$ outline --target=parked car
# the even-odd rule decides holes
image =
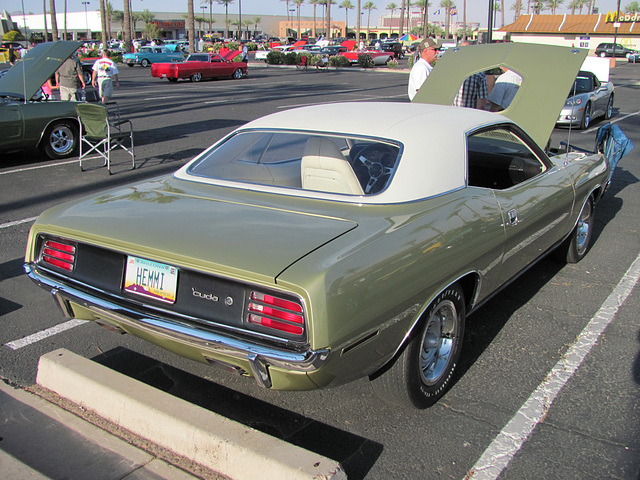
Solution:
[[[49,42],[40,44],[30,49],[21,62],[17,62],[13,67],[5,72],[0,79],[0,128],[2,132],[0,136],[0,151],[5,153],[16,150],[38,147],[49,157],[53,159],[67,158],[75,154],[78,143],[78,123],[75,108],[76,102],[71,101],[43,100],[38,93],[41,87],[55,72],[82,44],[81,42]]]
[[[206,78],[211,78],[230,77],[235,79],[239,79],[247,75],[247,63],[231,61],[241,53],[237,50],[233,50],[221,55],[213,53],[198,53],[190,54],[184,62],[176,63],[156,63],[152,65],[151,70],[152,77],[162,78],[166,78],[171,82],[175,82],[179,79],[189,79],[193,82],[198,82]]]
[[[612,57],[614,52],[614,44],[615,46],[615,57],[627,57],[635,52],[635,50],[627,48],[620,44],[608,43],[600,43],[597,47],[595,51],[595,56],[606,57]]]
[[[238,128],[171,175],[105,191],[54,208],[43,213],[30,230],[25,267],[30,278],[54,295],[64,314],[138,336],[191,359],[220,366],[252,378],[263,387],[285,390],[308,390],[335,385],[369,376],[380,396],[394,403],[422,408],[433,404],[452,384],[462,347],[466,316],[546,254],[554,251],[564,261],[577,262],[587,254],[594,222],[594,207],[606,189],[610,167],[604,155],[573,152],[549,157],[543,149],[586,52],[551,46],[508,43],[479,46],[445,55],[412,102],[337,103],[290,109],[263,117]],[[468,74],[501,64],[518,71],[525,80],[507,115],[447,106]],[[353,122],[353,118],[376,118],[375,122]],[[417,103],[423,98],[436,99],[438,104]],[[554,84],[547,82],[548,71],[554,71]],[[425,125],[432,142],[425,143]]]
[[[640,62],[640,52],[636,52],[629,54],[627,57],[628,63],[635,63]]]
[[[317,54],[322,55],[332,56],[337,55],[343,52],[347,52],[348,48],[344,46],[338,45],[328,45],[320,50]]]
[[[123,55],[123,62],[132,67],[137,64],[141,65],[143,67],[148,67],[154,63],[163,62],[178,62],[184,60],[184,54],[172,52],[171,50],[166,47],[154,46],[142,46],[137,53],[127,53]]]
[[[352,51],[348,52],[342,52],[341,55],[347,57],[352,64],[357,64],[359,60],[359,55],[364,54],[369,55],[373,60],[375,65],[386,65],[388,61],[393,60],[393,54],[388,52],[370,51]]]
[[[612,117],[614,101],[614,85],[610,82],[601,82],[593,72],[581,71],[578,74],[557,122],[557,125],[568,125],[577,126],[581,129],[587,129],[591,124],[592,120],[598,117],[603,117],[607,120]]]

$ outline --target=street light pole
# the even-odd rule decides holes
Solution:
[[[86,35],[88,40],[91,40],[88,24],[87,7],[90,3],[89,1],[82,1],[83,6],[84,4],[85,13],[86,31]]]

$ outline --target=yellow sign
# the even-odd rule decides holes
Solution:
[[[606,15],[606,20],[605,18],[606,23],[614,23],[618,22],[623,23],[630,23],[640,21],[640,13],[626,14],[619,11],[609,11]]]

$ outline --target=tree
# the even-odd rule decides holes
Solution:
[[[368,11],[367,22],[367,40],[371,39],[370,38],[370,20],[371,10],[376,9],[377,9],[376,5],[370,0],[364,4],[363,9]]]
[[[545,8],[549,10],[551,10],[552,15],[555,15],[556,13],[557,8],[565,1],[563,0],[546,0],[546,4]]]
[[[48,34],[47,19],[46,0],[43,0],[43,8],[44,16],[43,14],[44,24],[44,31],[45,29],[44,38],[45,42],[48,41]]]
[[[398,5],[393,2],[390,2],[385,8],[391,11],[390,28],[390,32],[392,35],[393,31],[393,15],[394,11],[398,8]]]
[[[107,48],[109,38],[107,35],[107,28],[106,11],[105,0],[100,0],[100,6],[101,28],[101,40],[103,48]]]
[[[445,34],[447,39],[450,34],[450,21],[451,17],[450,13],[452,8],[455,6],[453,0],[442,0],[439,6],[445,10]],[[493,5],[498,5],[497,2]]]
[[[347,37],[348,23],[348,12],[349,10],[354,8],[354,6],[351,2],[350,0],[343,0],[343,1],[339,6],[339,8],[344,8],[345,10],[345,35],[344,33],[345,38]]]
[[[189,53],[195,53],[195,25],[194,8],[194,4],[193,0],[188,0],[188,16],[187,20],[188,24],[188,35]]]
[[[320,3],[319,0],[308,0],[308,3],[313,5],[314,9],[313,20],[312,32],[312,36],[315,38],[317,37],[316,32],[316,13],[317,5]]]
[[[50,0],[50,9],[51,19],[52,31],[53,41],[55,41],[59,39],[59,35],[57,25],[55,2],[54,0]]]
[[[632,1],[632,2],[624,7],[624,12],[627,13],[632,14],[640,12],[640,3],[637,1]]]
[[[131,26],[130,24],[132,39],[136,36],[137,28],[137,22],[141,20],[142,20],[142,13],[140,12],[131,12],[130,17]]]
[[[404,22],[405,16],[406,0],[402,0],[402,3],[400,9],[400,21],[399,32],[399,36],[402,36],[404,33]]]
[[[129,0],[123,0],[123,18],[125,27],[124,30],[125,52],[132,52],[131,24],[131,14],[129,6]]]
[[[146,38],[150,40],[155,37],[153,37],[149,36],[149,33],[153,31],[149,27],[149,25],[152,24],[153,20],[155,19],[155,15],[147,9],[145,9],[140,15],[140,19],[144,21],[145,25],[144,29]]]
[[[300,39],[301,37],[301,32],[300,13],[300,9],[301,5],[304,3],[304,0],[293,0],[293,2],[296,6],[297,24],[297,38]]]
[[[252,23],[254,26],[254,37],[257,36],[258,26],[261,20],[261,17],[254,17],[252,21]]]
[[[356,16],[357,14],[356,29],[356,39],[359,43],[360,39],[361,33],[361,17],[362,11],[361,4],[361,0],[357,0],[357,5],[356,9],[357,11]]]
[[[230,37],[229,26],[230,25],[228,15],[228,9],[230,4],[234,4],[233,3],[234,0],[217,0],[218,5],[224,5],[225,7],[225,38],[229,38]]]
[[[111,23],[113,15],[114,12],[112,3],[110,1],[106,1],[105,4],[106,26],[107,24],[107,36],[110,40],[112,38]]]
[[[125,29],[124,14],[122,11],[117,10],[113,10],[112,15],[112,20],[116,23],[120,23],[122,32],[124,32]]]
[[[147,23],[145,23],[145,26],[144,31],[146,38],[150,39],[157,38],[160,36],[161,30],[159,26],[151,21]]]
[[[201,5],[208,5],[209,7],[209,33],[213,32],[212,31],[212,25],[214,22],[212,16],[212,10],[213,0],[201,0]]]
[[[424,38],[428,37],[428,8],[432,5],[426,0],[419,0],[414,3],[414,5],[419,7],[421,12],[421,17],[423,20],[423,27],[422,31],[418,36],[422,35]]]
[[[521,15],[522,5],[522,0],[516,0],[516,2],[511,6],[511,10],[514,10],[514,22]]]
[[[289,5],[290,0],[280,0],[281,2],[285,2],[286,4],[287,18],[287,22],[288,22],[292,21],[290,20]]]

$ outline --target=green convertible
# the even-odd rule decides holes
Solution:
[[[541,257],[553,251],[565,261],[576,262],[587,253],[594,219],[594,207],[608,186],[610,166],[603,153],[545,152],[552,129],[586,53],[568,48],[502,44],[456,48],[444,55],[412,103],[347,103],[310,106],[276,113],[251,122],[229,134],[172,175],[119,188],[50,209],[41,215],[30,231],[25,270],[36,283],[51,292],[66,316],[87,320],[146,339],[180,355],[253,377],[263,387],[284,390],[307,390],[330,386],[369,376],[378,395],[397,404],[425,408],[442,396],[450,385],[460,355],[466,316]],[[514,101],[502,114],[449,106],[466,76],[505,64],[524,78]],[[541,63],[555,75],[552,89],[537,71]]]

